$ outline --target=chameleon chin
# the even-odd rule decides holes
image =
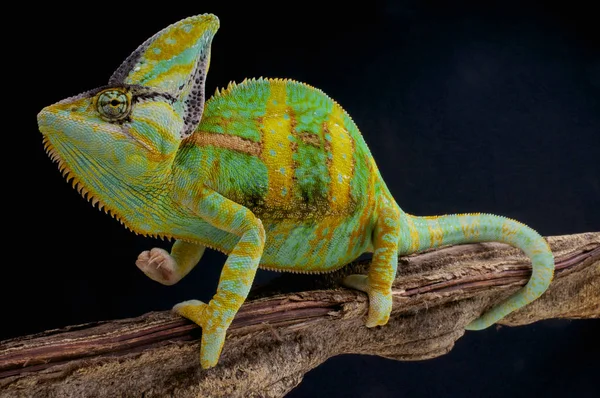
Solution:
[[[176,239],[170,252],[157,248],[141,253],[135,264],[151,279],[166,285],[175,284],[199,262],[206,246],[228,254],[215,295],[208,304],[194,299],[176,305],[173,310],[202,327],[200,362],[204,369],[217,365],[228,327],[247,296],[258,267],[272,270],[311,273],[331,272],[345,265],[367,251],[374,253],[368,275],[352,275],[343,280],[346,286],[366,292],[370,298],[366,328],[386,324],[392,308],[391,285],[396,274],[397,257],[444,245],[490,241],[504,242],[522,249],[532,261],[533,273],[526,287],[473,321],[467,329],[483,329],[540,296],[553,280],[554,258],[545,240],[531,228],[505,217],[481,213],[419,217],[403,212],[390,193],[363,138],[350,116],[323,92],[304,83],[283,79],[253,79],[230,85],[205,102],[205,81],[210,62],[211,42],[220,25],[217,16],[206,14],[183,19],[150,37],[119,66],[105,85],[44,108],[38,115],[38,123],[48,154],[83,195],[121,221],[129,229],[140,234]]]

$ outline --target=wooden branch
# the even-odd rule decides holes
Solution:
[[[365,261],[350,265],[343,271],[323,277],[298,275],[284,276],[275,285],[280,294],[268,287],[257,289],[237,315],[232,325],[218,366],[207,371],[198,368],[200,328],[168,312],[154,312],[136,318],[79,325],[0,342],[0,397],[39,397],[43,396],[82,397],[174,396],[281,397],[301,382],[304,374],[332,356],[347,353],[370,354],[407,361],[431,358],[447,353],[464,333],[464,326],[486,309],[510,295],[526,282],[530,274],[529,262],[520,251],[503,244],[486,243],[448,247],[399,259],[398,276],[394,284],[394,310],[388,325],[372,329],[364,328],[364,317],[368,309],[367,297],[362,293],[334,286],[343,275],[365,269]],[[520,325],[551,318],[600,318],[600,232],[547,238],[556,256],[557,270],[555,280],[542,298],[502,320],[504,325]],[[318,287],[324,289],[293,293],[290,288],[294,285]]]

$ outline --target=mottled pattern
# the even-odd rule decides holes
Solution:
[[[257,158],[261,164],[258,168],[263,170],[262,179],[249,179],[244,170],[239,171],[241,175],[232,178],[245,186],[234,188],[230,194],[225,192],[229,187],[216,188],[227,196],[245,205],[262,218],[271,219],[302,219],[338,215],[349,215],[354,213],[359,202],[364,202],[364,184],[372,181],[369,172],[356,174],[355,165],[371,156],[355,124],[339,105],[318,90],[307,85],[289,80],[269,79],[246,80],[239,85],[231,84],[228,89],[211,98],[206,105],[203,119],[194,134],[183,142],[185,157],[191,152],[203,162],[212,158],[211,152],[218,148],[218,154],[227,153],[229,163],[244,165],[246,154]],[[212,165],[203,165],[203,169],[210,169]],[[214,184],[224,181],[220,177]],[[243,197],[236,197],[242,191]],[[236,173],[237,169],[226,172]],[[189,150],[188,145],[196,147]]]
[[[175,305],[174,310],[203,327],[200,362],[205,369],[217,364],[225,339],[226,331],[251,288],[257,268],[306,273],[334,271],[366,252],[374,253],[368,275],[351,275],[344,280],[345,285],[367,292],[370,304],[366,326],[386,325],[392,308],[391,285],[396,273],[397,256],[449,244],[489,241],[505,242],[523,250],[532,260],[533,274],[526,287],[469,325],[472,330],[486,327],[541,295],[552,279],[554,266],[552,253],[543,238],[527,226],[500,216],[479,214],[415,217],[402,211],[387,188],[363,138],[349,115],[323,92],[308,85],[285,79],[262,79],[233,83],[204,103],[204,83],[209,64],[211,40],[218,27],[218,19],[209,13],[177,22],[148,39],[115,71],[107,86],[91,90],[43,109],[37,119],[47,152],[79,192],[138,234],[176,239],[170,253],[158,247],[140,254],[135,264],[151,279],[169,286],[177,282],[196,265],[207,246],[228,254],[214,298],[207,304],[194,299]]]

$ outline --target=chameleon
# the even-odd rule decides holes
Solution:
[[[554,278],[554,257],[545,239],[530,227],[507,217],[481,213],[453,214],[423,217],[404,212],[393,198],[357,125],[344,109],[322,91],[307,84],[288,79],[272,78],[247,79],[238,84],[232,83],[205,101],[205,82],[210,63],[211,44],[221,22],[213,13],[188,17],[164,28],[141,44],[114,72],[106,85],[63,100],[42,109],[37,116],[45,150],[77,191],[99,208],[112,215],[134,233],[174,240],[170,252],[158,247],[141,252],[135,263],[152,280],[168,285],[177,283],[197,265],[207,247],[227,254],[214,297],[207,303],[192,299],[173,306],[175,312],[201,326],[200,364],[205,370],[218,364],[229,326],[248,295],[258,268],[299,273],[324,273],[337,270],[365,253],[373,253],[367,275],[348,275],[341,284],[367,293],[369,302],[365,325],[370,328],[387,324],[392,308],[391,286],[397,271],[398,257],[446,245],[493,241],[503,242],[522,250],[532,261],[532,275],[524,287],[468,324],[466,330],[482,330],[542,295]]]

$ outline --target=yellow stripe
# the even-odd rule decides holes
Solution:
[[[418,231],[414,223],[413,217],[409,216],[406,219],[408,230],[409,228],[410,238],[410,245],[408,253],[409,254],[415,253],[419,248],[420,246],[420,239]]]
[[[459,218],[461,226],[462,231],[464,235],[465,239],[475,239],[479,237],[479,226],[480,222],[478,217],[474,217],[472,221],[468,218],[471,216],[476,216],[476,214],[471,215],[470,213]]]
[[[502,224],[501,232],[502,236],[502,238],[506,241],[514,241],[517,231],[516,225],[513,221],[509,219],[505,219]]]
[[[325,141],[329,143],[332,156],[329,169],[331,180],[330,206],[334,211],[347,209],[350,198],[350,184],[353,173],[353,149],[352,140],[347,130],[344,125],[342,116],[343,112],[342,108],[336,104],[333,108],[332,113],[329,119],[326,123],[327,130],[326,134],[330,134],[330,139]]]
[[[438,247],[442,245],[443,241],[443,236],[444,236],[442,228],[439,225],[439,221],[437,216],[433,217],[426,217],[428,231],[430,235],[430,247]]]
[[[262,135],[263,147],[261,158],[267,167],[268,173],[268,192],[265,199],[268,206],[279,207],[293,207],[293,181],[292,156],[293,152],[292,141],[288,138],[291,134],[291,117],[283,118],[289,108],[286,104],[286,82],[273,81],[270,87],[271,92],[263,119]]]

